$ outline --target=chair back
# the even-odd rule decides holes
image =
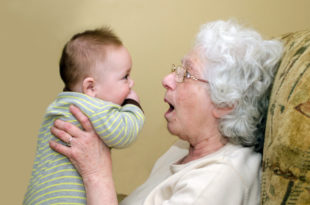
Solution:
[[[284,44],[284,54],[280,62],[279,66],[272,89],[268,111],[264,146],[261,203],[264,205],[305,204],[310,204],[310,30],[286,34],[280,37]]]

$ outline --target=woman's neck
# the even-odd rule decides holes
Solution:
[[[216,137],[212,137],[203,139],[200,141],[193,143],[190,142],[189,152],[187,156],[186,156],[178,163],[183,164],[184,164],[194,160],[198,159],[215,152],[227,144],[228,140],[226,138],[217,136]]]

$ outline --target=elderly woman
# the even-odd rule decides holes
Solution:
[[[281,57],[282,49],[281,43],[275,40],[263,40],[259,34],[232,21],[216,21],[202,26],[192,50],[183,58],[180,66],[173,66],[172,72],[163,79],[162,83],[166,91],[164,101],[169,104],[169,108],[165,115],[169,132],[179,137],[180,141],[173,145],[156,163],[147,181],[127,197],[121,204],[128,205],[134,204],[153,205],[187,205],[191,204],[200,205],[211,204],[216,205],[259,204],[260,194],[260,176],[261,154],[254,151],[254,147],[258,142],[258,136],[262,135],[261,124],[268,105],[268,95],[277,63]],[[88,204],[117,204],[116,196],[112,176],[111,159],[109,150],[100,140],[86,117],[76,107],[71,107],[71,111],[83,125],[84,131],[68,123],[61,121],[57,121],[51,131],[62,140],[67,141],[73,136],[70,148],[54,142],[49,143],[53,149],[67,156],[79,170],[84,182]]]

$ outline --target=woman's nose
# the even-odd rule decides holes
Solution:
[[[175,78],[174,73],[171,73],[167,75],[163,78],[162,83],[163,87],[167,89],[174,89],[176,85],[174,78]]]

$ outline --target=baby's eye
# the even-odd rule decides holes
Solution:
[[[124,76],[124,79],[128,79],[129,75],[130,74],[128,74]]]

